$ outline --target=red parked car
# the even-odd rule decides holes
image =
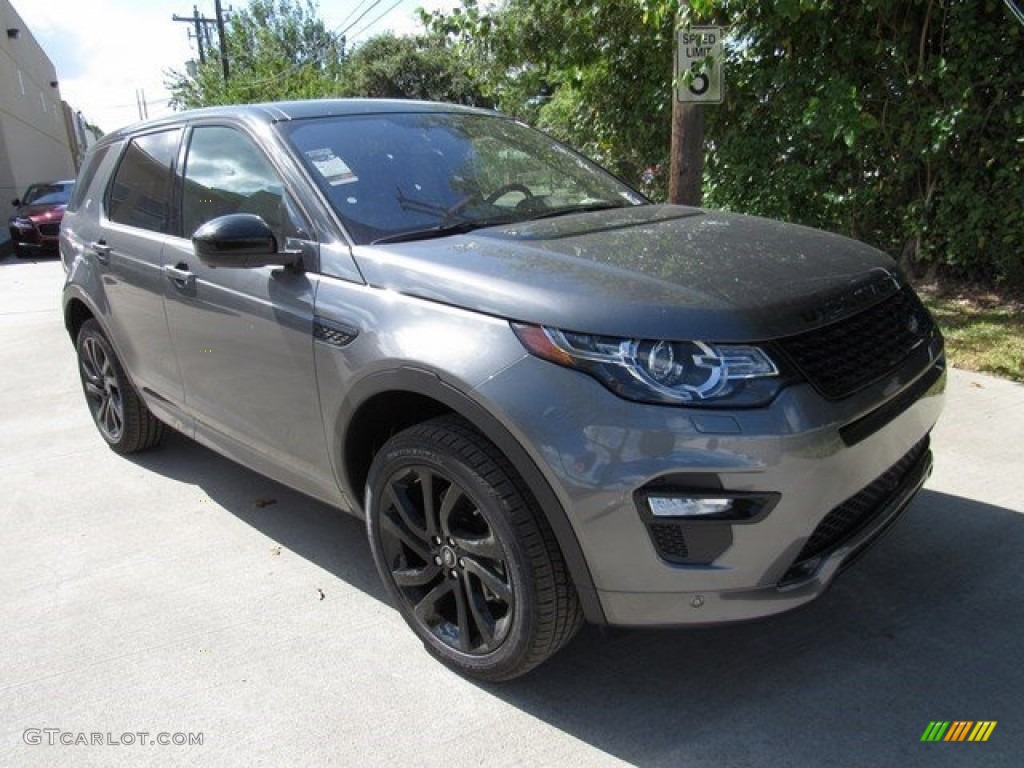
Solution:
[[[13,253],[17,256],[26,256],[33,252],[45,251],[56,255],[58,250],[59,231],[61,222],[75,184],[74,180],[68,180],[31,184],[23,198],[13,200],[12,204],[17,208],[17,213],[8,220]]]

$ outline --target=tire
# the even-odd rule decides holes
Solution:
[[[109,341],[96,321],[91,319],[83,323],[77,336],[76,345],[81,381],[90,412],[101,436],[116,453],[129,454],[150,448],[158,444],[163,436],[163,424],[152,415],[128,378]]]
[[[554,535],[525,485],[499,450],[461,418],[446,416],[409,428],[390,439],[378,452],[369,471],[366,489],[366,520],[371,549],[381,577],[405,621],[421,639],[429,653],[461,674],[483,681],[498,682],[521,676],[549,658],[573,637],[583,622],[582,610]]]

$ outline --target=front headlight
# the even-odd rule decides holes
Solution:
[[[613,392],[627,399],[650,403],[750,406],[766,403],[774,397],[782,383],[778,368],[763,349],[750,345],[709,343],[700,341],[675,341],[621,338],[569,332],[548,327],[513,323],[512,328],[526,349],[538,357],[591,374]]]

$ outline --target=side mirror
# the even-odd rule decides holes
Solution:
[[[12,202],[12,206],[17,207],[21,207],[21,202],[20,198],[15,198]]]
[[[252,214],[238,213],[218,217],[200,226],[192,236],[194,250],[201,262],[210,267],[247,268],[267,266],[293,266],[301,259],[301,253],[288,251],[279,252],[277,240],[267,223],[259,216]]]

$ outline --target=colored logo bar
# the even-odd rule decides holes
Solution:
[[[932,721],[928,725],[920,739],[923,742],[936,742],[940,741],[955,742],[961,742],[965,741],[980,742],[988,740],[997,724],[997,721]]]

